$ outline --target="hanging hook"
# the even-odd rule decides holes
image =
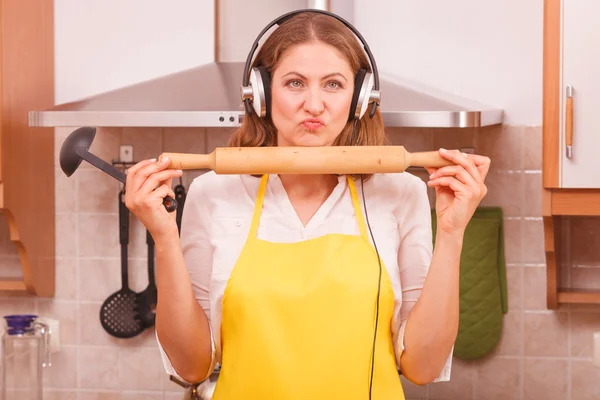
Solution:
[[[124,183],[122,183],[121,193],[124,195],[125,194],[126,184]],[[122,172],[126,174],[127,174],[127,169],[123,164],[122,168]]]
[[[128,163],[122,162],[118,160],[112,160],[112,165],[119,169],[119,170],[125,174],[129,166],[133,165],[132,163]],[[122,183],[122,187],[120,191],[123,194],[125,194],[125,189],[126,187],[125,183]]]

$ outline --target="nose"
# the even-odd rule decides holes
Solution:
[[[317,115],[321,114],[324,110],[324,104],[322,95],[320,87],[313,87],[306,91],[306,98],[304,104],[304,109],[312,115]]]

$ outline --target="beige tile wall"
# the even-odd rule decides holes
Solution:
[[[600,370],[591,365],[592,332],[600,329],[600,308],[592,306],[564,307],[554,313],[545,309],[545,276],[541,211],[541,128],[520,126],[462,130],[432,129],[389,129],[389,138],[393,144],[403,144],[410,152],[440,148],[474,147],[477,153],[490,155],[494,162],[488,179],[489,193],[483,204],[502,206],[505,214],[505,237],[510,311],[505,315],[503,334],[500,345],[485,359],[467,362],[454,359],[452,382],[419,387],[405,382],[406,396],[411,399],[563,399],[578,400],[600,398]],[[58,155],[62,141],[73,129],[56,129],[57,289],[55,299],[0,297],[0,315],[21,312],[34,312],[61,320],[61,351],[54,355],[53,366],[45,372],[45,386],[48,399],[110,400],[115,399],[180,399],[182,391],[163,372],[152,329],[131,340],[114,339],[103,331],[98,319],[99,308],[105,298],[120,288],[120,270],[117,219],[117,194],[121,184],[84,162],[72,177],[67,178],[58,167]],[[98,133],[90,151],[107,161],[117,158],[119,144],[133,144],[135,160],[157,156],[161,151],[204,152],[225,145],[230,129],[174,129],[140,128],[136,129],[103,129]],[[568,267],[563,275],[563,284],[584,287],[600,287],[600,250],[596,245],[600,226],[595,218],[580,218],[566,221],[567,230],[563,241],[571,246],[563,261]],[[141,290],[147,285],[145,232],[139,222],[131,218],[130,281],[133,290]],[[4,275],[18,275],[18,257],[8,238],[7,227],[0,229],[0,272]],[[186,187],[199,172],[188,172],[182,178]]]

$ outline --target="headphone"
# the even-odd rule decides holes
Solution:
[[[373,73],[361,68],[356,72],[352,101],[348,118],[349,121],[361,119],[369,107],[369,103],[372,103],[368,117],[373,118],[381,97],[379,86],[379,78],[374,58],[366,42],[357,29],[344,19],[330,12],[317,9],[303,9],[287,13],[270,22],[260,33],[254,42],[245,63],[243,75],[243,82],[241,88],[241,96],[244,103],[247,115],[251,115],[253,109],[259,117],[269,118],[271,109],[271,81],[270,74],[264,66],[258,65],[249,72],[253,56],[263,35],[274,25],[280,25],[293,16],[301,13],[310,12],[324,14],[332,17],[341,22],[359,38],[368,57]]]

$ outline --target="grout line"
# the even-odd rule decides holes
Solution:
[[[519,388],[519,397],[521,400],[525,399],[525,364],[526,354],[525,337],[526,313],[524,305],[525,305],[525,288],[523,283],[525,275],[525,268],[521,268],[521,300],[521,317],[520,334],[521,338],[520,345],[519,376],[520,387]],[[521,222],[519,235],[520,241],[520,262],[523,263],[525,259],[525,227],[523,222]],[[525,179],[521,179],[520,185],[521,195],[520,208],[521,214],[524,214],[525,204],[524,206],[525,200],[524,196],[525,192]],[[524,163],[524,156],[525,152],[524,147],[520,145],[521,167]],[[522,221],[527,219],[523,216]]]
[[[66,212],[58,213],[55,215],[60,216],[66,215],[67,216],[75,214],[86,216],[100,216],[104,217],[111,216],[118,216],[118,212],[89,212],[84,211],[80,212]]]
[[[111,261],[113,262],[120,261],[120,257],[113,257],[87,256],[83,256],[82,255],[81,260],[90,261]],[[144,261],[148,258],[145,256],[128,256],[129,261],[130,260]]]
[[[76,233],[75,242],[76,270],[75,274],[76,278],[76,290],[75,295],[78,302],[80,298],[80,269],[81,265],[80,260],[80,238],[81,234],[80,229],[80,209],[79,200],[80,178],[80,174],[76,177],[75,188],[75,212],[76,210],[75,229]],[[81,388],[81,377],[79,372],[81,369],[81,353],[79,345],[81,342],[81,326],[79,316],[79,306],[78,304],[77,313],[77,330],[76,334],[78,346],[76,352],[77,367],[75,373],[76,388]]]
[[[571,358],[567,355],[563,356],[526,356],[522,357],[518,356],[496,356],[493,358],[512,359],[519,359],[521,358],[534,361],[565,361]],[[572,360],[583,361],[590,361],[592,357],[584,357],[578,356],[580,357],[573,357]]]
[[[96,394],[100,393],[105,394],[123,394],[146,395],[165,395],[170,394],[183,396],[183,391],[173,390],[168,390],[162,389],[151,391],[153,390],[135,390],[127,389],[123,390],[117,389],[88,388],[73,389],[61,387],[48,386],[44,386],[44,391],[49,391],[57,393],[69,393],[84,394],[91,393]]]
[[[600,264],[571,264],[571,268],[591,269],[598,269],[600,268]]]
[[[526,268],[546,268],[546,264],[530,263],[523,263],[522,266]]]
[[[523,310],[525,314],[530,314],[549,315],[554,315],[568,312],[568,310],[557,310],[539,309],[535,310],[531,309],[533,310]]]
[[[523,284],[521,284],[521,303],[520,334],[521,339],[520,342],[520,360],[519,366],[520,374],[519,380],[520,382],[520,399],[523,400],[525,397],[525,361],[526,357],[525,350],[525,336],[526,312],[524,309],[524,304],[525,302],[524,297],[525,289]],[[524,282],[525,269],[521,267],[521,282]]]
[[[479,379],[479,375],[480,369],[479,371],[479,366],[472,362],[471,365],[473,369],[472,388],[472,399],[478,399]]]
[[[514,127],[517,128],[513,130],[513,133],[518,136],[519,156],[519,165],[523,170],[525,165],[525,160],[526,154],[524,142],[525,142],[524,138],[526,133],[526,127],[522,126]]]
[[[571,250],[571,226],[569,218],[565,218],[561,224],[561,232],[565,233],[566,239],[565,238],[566,244],[564,251],[565,251],[564,257],[567,261],[566,260],[567,276],[567,286],[572,288],[572,276],[571,271],[572,273]],[[558,260],[561,267],[562,267],[562,260]]]
[[[567,400],[571,400],[572,383],[571,382],[572,371],[571,364],[572,366],[571,359],[572,353],[571,349],[572,343],[572,316],[570,312],[567,315],[567,347],[568,345],[567,353],[568,357],[567,364]]]

